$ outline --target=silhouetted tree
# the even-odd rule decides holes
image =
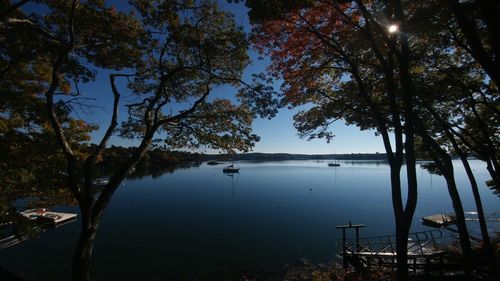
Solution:
[[[80,238],[75,251],[73,266],[73,280],[89,280],[90,261],[97,228],[107,205],[123,180],[144,156],[158,136],[169,146],[174,148],[206,146],[228,150],[248,150],[259,138],[251,133],[252,113],[242,106],[234,105],[227,99],[209,99],[215,87],[225,84],[238,85],[243,70],[248,63],[247,48],[248,44],[244,34],[231,15],[218,9],[215,2],[180,0],[174,1],[134,0],[127,9],[135,11],[131,13],[122,12],[102,1],[58,1],[37,1],[38,9],[33,13],[25,13],[9,3],[2,3],[12,8],[2,20],[2,41],[10,43],[2,50],[2,55],[12,59],[1,62],[2,71],[15,75],[14,68],[39,69],[44,83],[34,83],[37,89],[19,89],[20,94],[38,96],[43,93],[50,126],[66,161],[67,186],[78,202],[81,211],[82,225]],[[79,96],[78,83],[90,81],[101,68],[109,70],[110,91],[114,98],[111,120],[100,142],[80,161],[75,144],[79,141],[67,132],[62,117],[57,108],[59,94]],[[139,145],[113,172],[107,184],[97,193],[94,178],[96,166],[110,138],[119,129],[122,136],[138,139]],[[122,88],[117,85],[118,78],[128,82],[127,86],[138,102],[128,105],[128,119],[118,128],[118,113]],[[16,87],[32,82],[22,76],[13,77],[8,81]],[[25,50],[29,46],[34,47],[29,51],[32,59],[16,52]],[[127,68],[127,73],[115,72]]]

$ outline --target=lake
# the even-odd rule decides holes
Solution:
[[[106,211],[95,241],[92,270],[93,280],[163,280],[171,276],[196,276],[202,278],[215,272],[244,267],[273,266],[304,258],[317,262],[335,259],[337,250],[336,242],[341,233],[334,226],[350,222],[366,224],[361,231],[362,236],[391,234],[395,231],[390,191],[389,166],[384,163],[356,162],[341,162],[341,167],[327,167],[327,161],[312,161],[254,162],[240,162],[240,173],[230,176],[222,173],[223,165],[211,166],[204,164],[198,167],[179,169],[171,173],[126,180],[116,193]],[[0,252],[0,265],[30,280],[70,280],[71,255],[78,237],[80,224],[75,222],[41,234],[38,238],[29,240]],[[431,229],[421,225],[420,217],[453,210],[443,179],[418,167],[419,199],[412,230],[417,231]],[[498,211],[500,198],[485,186],[484,181],[489,178],[483,162],[472,160],[471,164],[479,182],[485,213]],[[459,163],[455,161],[457,180],[465,211],[475,210],[472,194],[467,178]],[[74,207],[60,206],[52,210],[77,212]],[[470,222],[471,233],[479,233],[479,226]]]

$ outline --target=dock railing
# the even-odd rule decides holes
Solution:
[[[365,225],[363,224],[357,224],[353,225],[349,220],[349,225],[342,225],[336,226],[337,229],[341,229],[342,231],[342,245],[343,267],[347,269],[348,263],[347,256],[348,252],[348,248],[352,253],[352,248],[351,250],[347,244],[346,244],[348,240],[346,234],[346,230],[354,228],[355,230],[355,237],[356,249],[358,252],[361,248],[359,233],[359,229],[365,227]]]
[[[397,255],[396,250],[396,235],[389,235],[366,237],[359,237],[359,229],[365,226],[361,224],[350,224],[337,226],[338,229],[342,229],[342,239],[340,242],[342,246],[343,267],[347,269],[349,261],[355,261],[358,265],[362,263],[369,264],[374,260],[379,264],[386,264],[395,265]],[[425,231],[410,233],[408,240],[408,257],[415,264],[421,260],[421,262],[427,262],[427,258],[434,257],[444,252],[439,249],[437,240],[443,237],[442,231],[437,230]],[[355,237],[348,238],[346,231],[353,228],[355,229]]]
[[[379,253],[389,253],[396,254],[396,235],[382,235],[384,236],[361,237],[356,240],[347,238],[342,244],[345,244],[350,251],[357,249],[352,252],[368,252],[376,254]],[[425,231],[410,233],[408,239],[408,253],[415,255],[424,255],[438,251],[438,246],[437,239],[441,239],[443,236],[442,232],[438,230],[433,230],[429,231]]]

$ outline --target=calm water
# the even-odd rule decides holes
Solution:
[[[341,162],[342,167],[328,167],[326,161],[287,161],[258,163],[241,162],[241,173],[232,177],[222,174],[222,165],[183,169],[156,177],[127,180],[115,195],[99,228],[94,249],[92,275],[94,280],[163,280],[170,274],[206,276],[214,272],[236,267],[271,266],[303,258],[320,261],[335,259],[336,241],[341,235],[334,226],[349,222],[366,224],[361,235],[394,234],[393,215],[389,184],[389,167],[384,163]],[[39,238],[30,240],[0,252],[0,265],[31,280],[68,280],[70,276],[71,256],[78,236],[79,221],[43,233]],[[452,211],[452,206],[443,179],[418,168],[419,199],[413,226],[414,231],[429,229],[420,224],[420,217],[436,213]],[[499,210],[500,199],[484,186],[484,181],[489,178],[482,162],[472,161],[481,190],[484,207],[487,213]],[[474,204],[465,173],[458,167],[457,178],[465,210],[474,210]],[[479,227],[470,223],[471,231],[477,233]],[[61,207],[54,210],[76,210],[68,207]]]

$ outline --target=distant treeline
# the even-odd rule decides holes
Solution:
[[[170,165],[174,165],[186,163],[191,162],[202,162],[203,158],[202,154],[198,153],[194,153],[181,151],[172,151],[160,149],[152,149],[146,153],[146,154],[141,160],[138,166],[156,164]],[[104,166],[120,164],[127,160],[130,155],[134,152],[135,148],[131,148],[118,146],[111,146],[104,151],[102,158],[99,164]]]
[[[176,165],[190,163],[199,163],[212,160],[213,161],[275,161],[298,160],[353,160],[376,161],[387,161],[387,155],[384,153],[361,153],[339,154],[300,154],[278,153],[254,153],[232,154],[208,154],[166,150],[157,148],[149,151],[141,161],[138,166],[150,165]],[[134,150],[131,148],[116,146],[112,146],[105,150],[103,157],[99,165],[107,166],[119,164],[126,160]],[[451,158],[457,158],[453,154]]]
[[[255,153],[233,154],[210,154],[194,153],[182,151],[172,151],[160,149],[153,149],[146,154],[139,165],[153,165],[157,164],[166,165],[174,165],[192,162],[202,162],[211,160],[220,161],[237,161],[241,160],[254,161],[274,161],[297,160],[368,160],[384,161],[388,159],[385,153],[362,153],[340,154],[299,154],[277,153]],[[100,164],[105,166],[110,165],[114,165],[124,162],[134,150],[131,148],[116,146],[112,146],[106,149]]]
[[[386,161],[387,157],[385,153],[363,153],[341,154],[299,154],[277,153],[246,153],[244,154],[233,154],[235,155],[221,154],[214,155],[212,154],[207,154],[203,155],[203,159],[208,160],[243,160],[266,161],[274,161],[297,160],[365,160],[369,160]]]

